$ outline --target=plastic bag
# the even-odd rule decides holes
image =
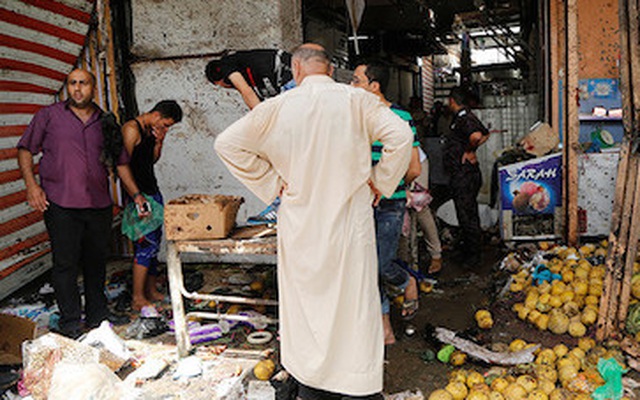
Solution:
[[[623,397],[624,389],[622,383],[622,375],[627,372],[614,358],[610,358],[606,359],[599,359],[597,367],[599,373],[605,381],[605,384],[597,388],[592,394],[592,398],[595,400],[604,400],[608,399],[613,400],[618,400]]]
[[[163,222],[163,213],[164,209],[162,205],[149,196],[143,194],[151,209],[151,214],[145,218],[140,218],[134,202],[128,203],[123,212],[121,228],[121,232],[131,240],[136,241],[151,232],[162,226]]]
[[[88,399],[101,400],[121,400],[123,392],[119,384],[121,381],[109,368],[104,365],[96,363],[88,364],[73,364],[64,362],[59,364],[55,367],[51,381],[51,386],[49,391],[48,400]]]
[[[49,396],[49,389],[53,373],[57,363],[64,362],[78,364],[99,363],[99,351],[87,345],[53,333],[48,333],[34,340],[23,343],[23,363],[24,367],[23,380],[24,388],[31,393],[32,397],[36,400],[46,400]]]
[[[108,321],[103,321],[98,328],[92,329],[80,342],[100,350],[100,362],[114,371],[119,370],[132,356],[125,343],[112,329]]]

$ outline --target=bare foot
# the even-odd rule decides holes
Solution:
[[[131,305],[131,308],[136,311],[140,311],[143,307],[152,305],[151,304],[151,302],[144,297],[133,297]]]
[[[383,314],[382,318],[383,318],[384,343],[386,345],[391,345],[395,343],[396,341],[392,326],[390,321],[390,317],[389,314]]]
[[[402,311],[402,315],[404,319],[408,319],[413,317],[417,311],[418,307],[418,299],[419,295],[417,281],[413,276],[410,276],[408,285],[405,289],[404,299],[404,303]]]
[[[429,267],[428,272],[430,274],[434,274],[440,272],[442,268],[442,263],[441,258],[433,258]]]

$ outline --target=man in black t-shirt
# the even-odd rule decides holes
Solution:
[[[474,267],[480,262],[481,240],[481,232],[477,198],[482,182],[482,178],[477,159],[476,152],[477,148],[489,139],[489,131],[467,107],[465,93],[460,87],[452,88],[449,98],[449,107],[454,115],[451,125],[451,131],[447,138],[444,154],[444,166],[450,175],[450,185],[451,195],[454,201],[457,217],[461,230],[461,239],[464,246],[465,264],[470,267]]]
[[[265,49],[255,49],[251,50],[230,52],[221,58],[208,62],[206,69],[206,77],[212,83],[227,88],[234,88],[239,91],[248,107],[252,109],[263,100],[281,93],[286,85],[292,81],[293,77],[291,71],[291,55],[281,50]]]
[[[291,69],[291,55],[283,50],[265,49],[255,49],[243,51],[233,51],[228,53],[220,59],[212,60],[207,64],[205,72],[208,80],[215,85],[238,90],[247,106],[252,109],[265,99],[276,95],[295,86]],[[249,217],[248,223],[252,224],[275,223],[277,219],[277,212],[280,201],[277,197],[274,202],[256,216]]]

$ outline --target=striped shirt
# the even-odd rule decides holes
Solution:
[[[410,113],[397,104],[392,104],[390,109],[403,120],[408,122],[413,132],[414,136],[413,148],[420,146],[417,136],[415,125]],[[374,166],[380,161],[383,146],[378,140],[372,144],[372,161]],[[393,195],[389,199],[395,200],[398,199],[406,199],[406,185],[404,177],[400,182]]]

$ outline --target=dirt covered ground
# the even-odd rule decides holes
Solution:
[[[449,372],[455,368],[433,358],[442,345],[433,339],[431,334],[433,327],[445,327],[488,347],[496,343],[508,344],[519,337],[529,343],[539,343],[548,348],[561,343],[571,347],[578,342],[567,335],[557,336],[547,331],[541,332],[517,318],[511,307],[516,300],[509,291],[503,296],[498,295],[505,286],[510,275],[497,267],[508,252],[501,244],[484,245],[482,263],[471,270],[465,269],[455,261],[451,253],[446,250],[443,255],[443,269],[431,291],[420,294],[420,307],[415,318],[407,323],[400,318],[398,306],[392,309],[392,319],[397,342],[386,347],[386,355],[384,393],[389,394],[420,390],[426,399],[432,391],[446,386]],[[188,290],[196,289],[200,292],[275,298],[275,268],[271,266],[189,264],[185,266],[185,282]],[[254,330],[246,326],[238,326],[225,336],[204,345],[213,346],[225,345],[234,349],[258,350],[278,347],[276,326],[265,328],[273,333],[274,340],[262,346],[247,344],[247,335]],[[130,260],[113,260],[109,265],[110,284],[130,282]],[[493,313],[494,327],[487,331],[478,330],[474,317],[475,312],[481,308],[489,309]],[[111,302],[112,308],[130,315],[134,321],[138,315],[127,308],[126,292]],[[21,297],[30,298],[46,281],[46,275],[11,297]],[[463,368],[484,372],[490,367],[469,358]],[[213,305],[209,304],[186,302],[187,309],[201,309]],[[421,270],[426,270],[427,259],[425,249],[420,248]],[[168,343],[174,342],[172,334],[167,333],[153,339]],[[260,308],[256,311],[276,317],[275,308]],[[222,312],[237,312],[238,308],[229,310],[230,304],[218,304]],[[163,314],[170,317],[170,305],[165,303]],[[127,327],[120,327],[116,331],[122,334]]]

